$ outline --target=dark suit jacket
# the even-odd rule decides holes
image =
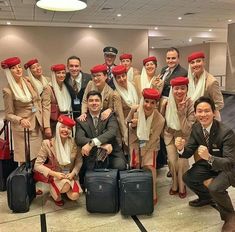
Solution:
[[[209,142],[209,153],[215,158],[212,164],[211,170],[219,172],[221,171],[225,171],[230,181],[231,185],[235,186],[235,135],[232,129],[228,128],[222,123],[214,120],[210,131]],[[187,158],[191,157],[196,151],[199,146],[202,145],[206,146],[206,143],[203,132],[202,127],[198,121],[193,125],[191,135],[182,155],[179,157]],[[202,164],[202,162],[210,168],[210,166],[206,160],[199,160],[200,164]],[[231,171],[227,171],[225,167],[229,166],[233,167]]]
[[[82,77],[81,90],[80,90],[77,95],[72,86],[72,83],[70,73],[67,73],[64,82],[70,94],[72,102],[72,110],[77,112],[73,113],[74,118],[76,118],[80,116],[81,112],[81,108],[82,100],[84,93],[86,87],[88,83],[91,79],[91,75],[86,73],[80,72],[82,73]],[[74,99],[78,98],[80,102],[80,104],[74,104]]]
[[[95,129],[92,118],[90,114],[88,114],[87,117],[87,121],[82,122],[78,121],[77,125],[76,134],[76,141],[77,145],[81,147],[88,143],[91,139],[96,138],[102,143],[100,144],[104,144],[108,143],[112,145],[113,149],[112,153],[111,155],[119,157],[124,157],[122,150],[121,144],[117,143],[119,141],[117,137],[118,131],[119,129],[117,120],[113,113],[112,115],[111,113],[110,117],[103,121],[102,122],[99,118],[98,125],[97,131],[96,129]],[[92,154],[96,152],[96,147],[95,147],[91,149]]]
[[[168,98],[169,94],[170,88],[171,87],[170,82],[173,78],[180,76],[187,77],[188,73],[184,68],[179,65],[173,70],[173,71],[169,77],[165,80],[164,81],[164,88],[163,86],[162,96],[167,96]],[[163,74],[165,73],[167,68],[169,67],[167,66],[163,68],[162,67],[161,74],[165,75]]]

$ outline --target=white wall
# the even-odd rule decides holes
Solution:
[[[104,62],[102,49],[106,46],[115,46],[119,51],[118,55],[124,52],[132,53],[134,58],[133,63],[134,66],[140,69],[142,66],[142,59],[148,56],[148,34],[147,30],[108,29],[69,28],[61,27],[38,27],[16,26],[0,26],[0,61],[13,56],[19,56],[21,59],[23,64],[32,58],[38,58],[44,70],[45,75],[50,76],[50,66],[57,63],[66,63],[67,58],[72,55],[76,55],[80,57],[82,61],[82,67],[83,71],[88,72],[92,66],[99,64]],[[1,79],[0,86],[0,110],[3,110],[2,92],[2,88],[6,85],[6,81],[4,73],[0,67],[0,75]],[[120,62],[117,56],[116,63]]]

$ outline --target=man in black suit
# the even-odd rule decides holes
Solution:
[[[166,55],[166,60],[167,66],[161,69],[161,79],[164,80],[164,87],[162,92],[162,96],[168,97],[169,96],[170,86],[171,88],[170,82],[173,78],[181,76],[186,77],[187,77],[188,72],[179,64],[179,52],[177,48],[172,47],[168,49]]]
[[[164,79],[164,85],[163,90],[161,95],[162,95],[160,102],[160,110],[159,108],[160,113],[164,116],[166,107],[167,100],[169,96],[170,88],[171,87],[170,82],[173,78],[181,76],[186,77],[187,77],[187,70],[185,70],[181,65],[180,67],[179,60],[180,55],[178,49],[174,47],[171,47],[167,49],[166,56],[166,60],[167,66],[163,68],[162,68],[160,76],[163,81]],[[159,168],[163,166],[163,165],[167,163],[167,154],[164,141],[162,138],[160,141],[160,150],[158,154],[157,161],[157,167]],[[170,170],[166,176],[171,177]]]
[[[84,91],[88,83],[91,79],[91,75],[86,73],[81,72],[81,61],[79,57],[75,56],[72,56],[67,59],[67,67],[69,71],[66,75],[64,82],[70,94],[72,102],[73,118],[75,119],[80,116],[81,112],[81,107]]]
[[[122,146],[118,142],[117,134],[119,129],[116,117],[112,113],[108,118],[104,120],[100,119],[102,103],[102,97],[100,93],[96,91],[90,91],[87,95],[87,102],[88,112],[86,121],[78,121],[77,125],[76,136],[76,142],[79,147],[81,147],[81,152],[84,158],[84,162],[83,165],[85,170],[90,170],[99,165],[99,167],[105,167],[123,170],[126,168],[126,161],[122,150]],[[97,151],[102,149],[106,151],[108,155],[104,162],[97,160]]]
[[[225,221],[222,231],[229,228],[235,229],[235,215],[233,205],[226,189],[231,186],[235,186],[235,135],[232,129],[228,128],[222,123],[214,119],[215,115],[215,106],[213,100],[207,97],[201,97],[195,102],[194,107],[197,122],[193,125],[191,134],[188,142],[185,147],[185,140],[180,137],[176,138],[175,143],[180,157],[185,158],[190,158],[196,151],[199,158],[193,165],[191,169],[184,174],[183,179],[185,183],[199,198],[189,202],[189,205],[193,207],[200,207],[209,204],[213,204],[215,201],[217,209],[220,213],[221,219]]]

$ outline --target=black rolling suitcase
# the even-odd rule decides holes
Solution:
[[[120,208],[121,214],[126,216],[141,215],[150,215],[154,212],[153,197],[153,185],[152,174],[150,171],[141,169],[130,169],[125,171],[120,171],[119,191],[120,203]],[[129,140],[129,122],[128,125],[128,148],[130,147]],[[141,165],[141,156],[139,151],[139,161]],[[130,151],[128,156],[129,160],[129,168],[130,166]]]
[[[36,196],[36,190],[35,183],[33,178],[33,174],[30,159],[30,151],[29,134],[29,130],[24,129],[25,147],[25,154],[26,162],[19,167],[10,174],[7,180],[7,193],[8,205],[10,209],[14,212],[19,213],[21,213],[29,211],[29,207],[31,202]]]
[[[116,169],[95,169],[92,171],[88,171],[86,172],[84,181],[86,197],[86,207],[88,212],[93,213],[114,213],[118,212],[119,208],[118,189],[118,170]]]
[[[17,162],[14,162],[13,152],[12,139],[11,130],[9,130],[9,122],[5,120],[4,121],[4,125],[0,132],[0,136],[4,131],[4,139],[1,139],[1,149],[0,154],[1,152],[0,159],[0,191],[5,191],[6,189],[6,181],[11,172],[17,168],[18,164]],[[10,132],[10,137],[9,135]],[[10,143],[9,141],[10,139]]]

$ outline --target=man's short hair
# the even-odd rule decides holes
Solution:
[[[67,60],[67,65],[69,61],[70,60],[75,59],[79,61],[81,65],[81,59],[78,57],[74,55],[72,56],[70,56]]]
[[[210,105],[213,112],[214,114],[215,110],[216,110],[214,101],[210,98],[208,97],[202,96],[196,100],[194,104],[194,110],[196,113],[196,109],[198,105],[199,104],[204,102],[209,104]]]
[[[179,58],[180,54],[178,49],[174,47],[171,47],[167,49],[167,53],[171,51],[176,51],[176,52]]]
[[[88,99],[86,100],[88,100],[90,96],[98,96],[102,102],[102,96],[100,92],[93,90],[91,91],[89,91],[86,98]]]

